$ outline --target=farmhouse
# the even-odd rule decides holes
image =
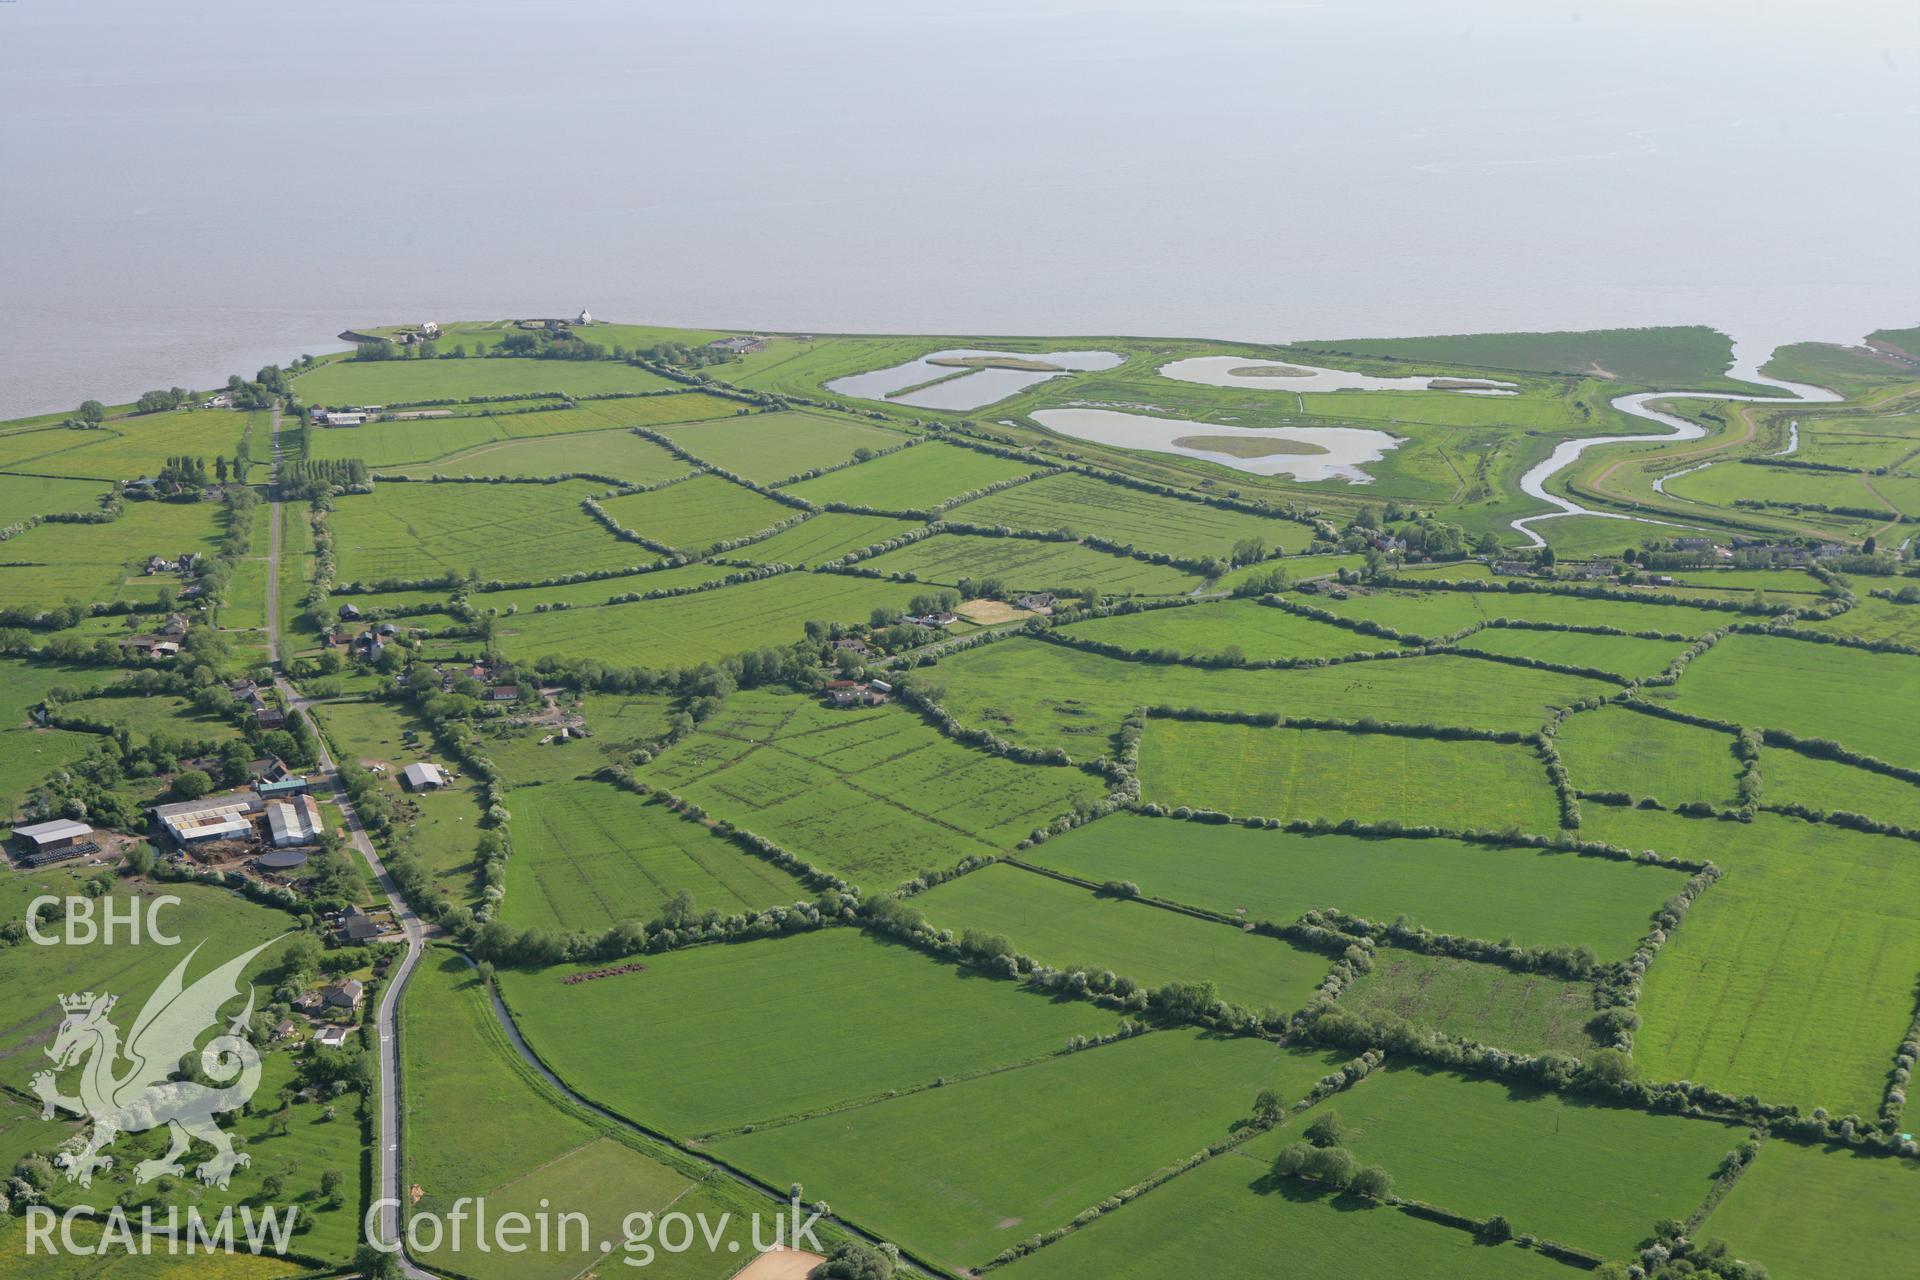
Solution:
[[[417,792],[432,790],[442,788],[449,784],[448,774],[439,765],[428,762],[416,762],[405,767],[402,771],[402,781],[408,789]]]
[[[708,344],[708,349],[728,354],[739,355],[750,354],[765,349],[767,340],[758,337],[736,336],[716,340]]]
[[[364,991],[363,984],[356,980],[349,979],[324,989],[321,993],[325,1004],[330,1007],[349,1009],[357,1008],[363,999]]]
[[[878,705],[888,701],[890,686],[878,687],[866,682],[847,680],[831,680],[825,687],[828,704],[837,707],[846,707],[864,705]]]
[[[183,637],[189,629],[189,624],[184,616],[178,613],[174,613],[169,615],[160,629],[160,635],[169,638],[176,638]]]
[[[99,850],[92,838],[93,829],[85,824],[67,818],[13,828],[21,866],[33,869]]]
[[[1018,598],[1016,602],[1020,608],[1033,612],[1049,615],[1057,602],[1057,596],[1051,592],[1041,592],[1024,595]]]
[[[357,907],[350,907],[335,918],[337,940],[350,943],[364,943],[378,936],[381,931],[371,917]]]

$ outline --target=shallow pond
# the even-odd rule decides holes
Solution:
[[[1302,481],[1341,479],[1359,485],[1373,482],[1362,466],[1380,459],[1401,441],[1387,432],[1372,429],[1309,427],[1260,429],[1137,414],[1097,408],[1040,409],[1029,415],[1035,422],[1059,434],[1106,445],[1171,453],[1213,462],[1244,472],[1265,476],[1288,475]],[[1194,445],[1191,441],[1222,442],[1226,439],[1264,441],[1278,447],[1299,447],[1309,452],[1270,452],[1251,457]]]
[[[1293,361],[1266,361],[1240,356],[1205,356],[1177,360],[1160,368],[1161,375],[1180,381],[1212,386],[1302,393],[1350,390],[1384,391],[1437,390],[1479,395],[1515,395],[1513,383],[1445,375],[1422,375],[1403,377],[1383,377],[1299,364]]]
[[[1068,373],[1111,369],[1122,362],[1121,355],[1100,351],[1073,351],[1034,353],[948,348],[899,365],[835,379],[824,384],[825,390],[859,398],[881,400],[907,406],[963,412],[984,407],[1032,386]],[[995,358],[1054,366],[1050,369],[974,368],[937,363],[970,358]]]

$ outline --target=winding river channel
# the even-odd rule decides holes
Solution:
[[[1546,489],[1546,481],[1573,466],[1587,449],[1617,443],[1659,441],[1678,442],[1703,437],[1707,430],[1702,426],[1654,407],[1656,402],[1680,398],[1693,398],[1754,403],[1834,403],[1843,397],[1823,388],[1766,377],[1750,370],[1739,370],[1733,375],[1747,381],[1779,388],[1788,394],[1777,396],[1743,395],[1709,391],[1655,391],[1623,395],[1610,401],[1613,408],[1668,428],[1666,434],[1616,435],[1577,438],[1561,442],[1546,459],[1526,472],[1519,483],[1523,492],[1558,509],[1513,520],[1510,525],[1538,548],[1547,544],[1532,526],[1541,521],[1572,515],[1592,516],[1664,525],[1671,522],[1619,512],[1594,510]],[[1654,486],[1657,491],[1670,476],[1664,476]]]

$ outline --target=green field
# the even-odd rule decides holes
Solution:
[[[53,478],[44,476],[0,474],[0,510],[9,522],[27,517],[70,512],[92,512],[98,510],[100,498],[107,492],[107,486],[91,480]]]
[[[1258,539],[1268,552],[1297,552],[1308,546],[1312,531],[1304,524],[1158,496],[1084,475],[1050,476],[950,508],[945,517],[961,522],[1042,531],[1068,529],[1081,536],[1095,535],[1148,552],[1160,552],[1185,558],[1227,557],[1239,542]]]
[[[1470,1234],[1389,1209],[1367,1208],[1273,1180],[1268,1169],[1279,1147],[1300,1137],[1298,1127],[1289,1126],[1214,1159],[1006,1269],[1011,1280],[1163,1280],[1169,1276],[1199,1275],[1246,1280],[1273,1275],[1280,1259],[1290,1280],[1347,1280],[1355,1276],[1418,1276],[1429,1280],[1567,1280],[1565,1266],[1514,1245],[1482,1246]]]
[[[690,891],[697,907],[731,915],[811,897],[794,877],[655,803],[601,782],[562,782],[516,789],[509,796],[515,852],[509,864],[505,921],[516,926],[598,931],[625,920],[647,922],[677,893]]]
[[[1386,339],[1346,339],[1295,344],[1305,351],[1383,357],[1399,361],[1500,370],[1598,376],[1646,386],[1760,390],[1724,376],[1733,362],[1732,345],[1726,334],[1704,326],[1668,326],[1567,332],[1478,334]]]
[[[683,449],[708,464],[731,471],[757,483],[774,484],[811,470],[835,466],[852,460],[860,449],[876,453],[902,444],[910,437],[849,419],[810,412],[777,412],[739,415],[711,422],[667,428],[664,433]]]
[[[719,541],[741,537],[801,515],[799,511],[715,476],[705,475],[657,490],[605,499],[601,505],[615,521],[649,539],[690,553],[703,551]]]
[[[1734,616],[1683,605],[1593,599],[1545,592],[1467,591],[1389,591],[1351,594],[1343,600],[1325,594],[1304,602],[1343,617],[1371,620],[1410,635],[1440,637],[1498,618],[1586,626],[1607,626],[1629,632],[1650,631],[1698,636],[1734,621]]]
[[[1719,862],[1728,872],[1697,904],[1648,972],[1639,1006],[1643,1024],[1635,1039],[1635,1058],[1656,1078],[1686,1078],[1776,1101],[1870,1114],[1877,1109],[1891,1055],[1911,1020],[1920,949],[1913,922],[1920,905],[1920,873],[1911,842],[1760,814],[1748,825],[1588,805],[1584,832],[1592,838]]]
[[[97,429],[40,431],[0,438],[0,467],[16,472],[93,480],[124,480],[157,475],[171,456],[188,455],[204,458],[210,470],[214,455],[232,457],[250,421],[259,428],[258,437],[264,437],[267,415],[223,410],[179,410],[117,419]]]
[[[1697,659],[1668,694],[1672,705],[1689,713],[1751,726],[1782,729],[1802,737],[1834,739],[1855,751],[1909,767],[1920,767],[1920,741],[1911,730],[1914,718],[1920,711],[1920,658],[1897,654],[1881,654],[1786,639],[1732,634]]]
[[[843,928],[775,940],[696,948],[648,958],[646,971],[566,986],[560,981],[570,967],[502,975],[506,997],[533,1047],[577,1091],[628,1116],[679,1134],[696,1134],[819,1111],[1047,1056],[1060,1050],[1069,1036],[1111,1032],[1117,1015],[1084,1002],[1062,1002],[934,961],[920,953]],[[831,1024],[822,1024],[820,1011],[833,1010]]]
[[[403,790],[398,775],[407,764],[426,759],[453,766],[432,747],[423,726],[395,708],[381,703],[336,702],[316,706],[313,711],[339,758],[368,767],[385,766],[379,787],[395,800],[406,820],[398,839],[424,862],[437,884],[457,901],[469,901],[480,891],[475,882],[474,859],[478,827],[485,810],[484,786],[470,779],[456,779],[455,785],[421,794]],[[416,735],[410,742],[405,735],[410,728]]]
[[[426,1254],[427,1260],[481,1280],[526,1276],[568,1280],[609,1256],[599,1246],[629,1213],[661,1212],[671,1205],[684,1211],[739,1212],[743,1202],[730,1188],[643,1152],[633,1140],[558,1102],[509,1045],[487,995],[466,964],[448,951],[430,950],[407,992],[402,1024],[408,1181],[423,1192],[411,1212],[446,1215],[463,1195],[484,1196],[489,1213],[536,1213],[542,1208],[585,1215],[594,1230],[559,1247],[506,1256],[476,1248],[470,1236],[459,1249],[448,1243]],[[703,1248],[655,1258],[665,1275],[719,1279],[733,1264]],[[717,1231],[718,1249],[747,1246],[743,1224]]]
[[[912,521],[885,516],[824,513],[740,550],[739,554],[765,564],[817,565],[894,538],[918,526]]]
[[[947,586],[996,580],[1010,591],[1057,591],[1074,594],[1090,589],[1102,595],[1186,596],[1203,585],[1203,579],[1170,565],[1157,565],[1069,542],[942,533],[863,562],[863,566],[884,573]]]
[[[1465,651],[1531,659],[1564,666],[1604,671],[1634,680],[1660,675],[1683,650],[1685,645],[1673,641],[1551,630],[1535,630],[1516,628],[1486,628],[1463,640],[1459,647]]]
[[[659,559],[655,552],[616,538],[579,506],[596,488],[584,481],[556,484],[382,485],[372,494],[342,498],[328,521],[335,536],[339,580],[375,582],[477,574],[484,580],[520,580],[559,577],[574,572],[644,565]]]
[[[631,484],[655,483],[687,473],[692,468],[663,447],[628,430],[618,429],[560,436],[497,440],[433,457],[433,461],[394,468],[395,473],[423,479],[435,474],[458,476],[549,476],[580,473],[603,475]]]
[[[1024,1237],[1067,1224],[1076,1213],[1226,1135],[1230,1124],[1243,1118],[1253,1095],[1267,1087],[1288,1100],[1300,1097],[1337,1057],[1279,1049],[1259,1040],[1211,1038],[1182,1030],[1150,1035],[790,1125],[763,1128],[715,1144],[718,1154],[777,1186],[798,1180],[843,1211],[925,1256],[957,1268],[978,1265]],[[931,1145],[939,1151],[940,1176],[901,1183],[896,1162],[910,1162]]]
[[[790,493],[819,505],[834,503],[896,511],[929,509],[952,497],[1034,472],[1036,465],[933,441],[787,487]]]
[[[1144,610],[1088,620],[1060,628],[1063,636],[1136,651],[1145,650],[1197,657],[1216,657],[1237,648],[1247,660],[1331,658],[1400,647],[1386,641],[1247,600],[1230,600],[1187,607]]]
[[[457,400],[527,393],[560,393],[577,396],[620,392],[631,393],[664,390],[676,385],[645,370],[614,362],[588,362],[494,357],[482,360],[446,360],[332,361],[299,376],[293,385],[306,404],[339,405],[376,403],[385,405],[432,400]]]
[[[1340,996],[1341,1005],[1372,1017],[1391,1016],[1462,1039],[1525,1053],[1559,1052],[1581,1057],[1598,1046],[1585,1026],[1595,1013],[1592,985],[1540,973],[1519,973],[1500,966],[1395,949],[1377,950],[1372,969],[1355,980]]]
[[[1920,785],[1783,748],[1762,747],[1763,802],[1770,805],[1802,805],[1819,811],[1859,813],[1881,822],[1920,831]]]
[[[1736,802],[1736,781],[1739,767],[1732,735],[1646,713],[1610,706],[1581,712],[1563,720],[1556,736],[1556,746],[1575,786],[1588,792],[1623,792],[1636,800],[1651,797],[1668,806],[1695,801],[1728,807]]]
[[[1539,728],[1555,708],[1615,688],[1594,680],[1446,655],[1280,671],[1214,670],[1118,660],[1023,638],[978,647],[942,660],[922,681],[944,691],[943,705],[964,723],[983,726],[1020,745],[1064,748],[1077,759],[1106,754],[1123,718],[1135,707],[1164,705],[1222,711],[1270,712],[1300,717],[1448,724],[1469,728],[1531,732]]]
[[[500,646],[513,658],[528,660],[548,655],[601,661],[611,665],[662,667],[692,665],[720,656],[768,647],[785,647],[804,639],[807,621],[865,622],[874,607],[904,608],[914,592],[913,587],[839,575],[793,573],[675,598],[535,615],[524,613],[499,627]],[[622,589],[622,579],[597,584],[614,591]]]
[[[1772,1275],[1800,1280],[1849,1280],[1856,1276],[1897,1275],[1909,1270],[1920,1245],[1920,1226],[1910,1211],[1920,1170],[1910,1161],[1818,1149],[1774,1140],[1707,1219],[1699,1234],[1728,1241],[1736,1256],[1763,1263]]]
[[[1344,1143],[1362,1163],[1379,1163],[1395,1177],[1395,1192],[1476,1217],[1506,1215],[1516,1232],[1529,1232],[1613,1257],[1630,1257],[1662,1217],[1683,1218],[1704,1199],[1719,1160],[1747,1135],[1743,1127],[1592,1104],[1547,1092],[1410,1067],[1389,1069],[1321,1106],[1338,1112],[1351,1131]],[[1630,1163],[1632,1177],[1617,1176]]]
[[[1023,855],[1028,860],[1094,884],[1131,880],[1149,895],[1254,921],[1290,922],[1311,909],[1332,907],[1388,924],[1404,913],[1419,927],[1484,939],[1510,938],[1522,945],[1587,945],[1603,958],[1626,956],[1645,932],[1653,911],[1685,882],[1682,874],[1669,870],[1525,849],[1502,849],[1442,839],[1370,839],[1338,834],[1312,836],[1119,815],[1057,837]]]
[[[1364,821],[1435,825],[1452,830],[1517,830],[1551,835],[1561,823],[1557,801],[1535,747],[1478,741],[1449,741],[1384,734],[1254,727],[1203,722],[1151,720],[1141,743],[1139,768],[1143,800],[1169,807],[1180,805],[1283,820],[1352,817]]]
[[[833,709],[802,697],[743,692],[693,736],[641,770],[642,777],[871,890],[887,889],[924,869],[944,869],[967,857],[999,853],[1102,791],[1098,780],[1071,768],[1013,764],[993,755],[956,745],[901,708]]]
[[[163,588],[179,589],[182,583],[174,574],[143,576],[145,562],[155,554],[174,559],[184,552],[207,554],[217,549],[223,508],[208,502],[178,504],[150,501],[128,503],[121,517],[107,524],[42,524],[6,541],[0,562],[0,608],[44,609],[70,602],[153,602]]]
[[[1052,967],[1110,971],[1152,988],[1170,981],[1216,983],[1222,998],[1254,1010],[1299,1008],[1327,974],[1329,958],[1242,929],[1143,904],[1097,895],[1079,887],[1014,866],[998,865],[966,875],[911,900],[936,928],[950,928],[958,935],[970,929],[1008,938],[1016,949]]]

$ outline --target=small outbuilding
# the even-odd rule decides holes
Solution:
[[[402,771],[402,781],[408,789],[416,792],[439,789],[448,785],[450,780],[445,770],[438,765],[428,762],[416,762],[405,767]]]
[[[39,867],[98,850],[98,845],[92,840],[93,829],[85,823],[63,818],[14,828],[13,833],[21,854],[21,862],[28,867]]]

